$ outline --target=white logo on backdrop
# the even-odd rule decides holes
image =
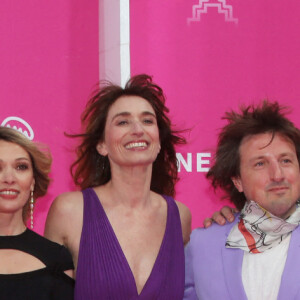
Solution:
[[[233,22],[236,24],[238,23],[238,19],[233,17],[233,10],[232,5],[230,5],[226,4],[226,0],[217,0],[217,2],[213,2],[210,0],[199,0],[199,4],[194,4],[192,8],[192,13],[193,13],[192,17],[187,19],[188,25],[192,22],[200,22],[201,20],[201,15],[203,14],[207,14],[208,12],[208,8],[211,7],[216,7],[218,11],[219,14],[224,14],[225,18],[225,22]]]
[[[25,136],[31,140],[33,140],[34,136],[34,133],[31,127],[26,121],[21,118],[14,116],[10,116],[12,117],[8,117],[2,122],[1,126],[12,128],[20,132],[25,135]]]
[[[208,172],[209,170],[209,166],[211,162],[210,159],[212,155],[210,154],[212,153],[186,153],[186,157],[184,157],[184,155],[180,153],[176,153],[177,162],[178,172],[180,172],[184,170],[189,173],[195,171],[198,172]],[[193,169],[193,164],[194,166],[194,170]]]

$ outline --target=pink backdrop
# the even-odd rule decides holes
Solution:
[[[0,97],[1,101],[0,124],[8,117],[16,116],[26,121],[31,127],[35,135],[34,140],[49,145],[53,158],[52,176],[53,180],[48,195],[37,203],[37,210],[35,214],[35,230],[42,234],[46,215],[51,202],[58,194],[73,188],[69,174],[68,169],[72,160],[72,154],[68,149],[72,146],[72,141],[64,136],[63,131],[73,132],[78,131],[80,114],[88,97],[98,80],[98,0],[67,0],[63,1],[57,0],[46,1],[42,0],[22,1],[0,0],[0,34],[1,38],[0,55],[1,59],[0,68]],[[26,129],[20,122],[10,122],[19,128]]]
[[[131,74],[148,73],[164,88],[171,111],[171,118],[179,128],[192,128],[188,137],[188,145],[178,150],[181,180],[177,189],[177,199],[190,207],[193,218],[193,227],[200,226],[204,217],[209,215],[223,204],[211,190],[205,176],[215,146],[218,129],[225,124],[220,120],[225,111],[232,108],[236,109],[239,104],[255,102],[262,98],[276,99],[295,108],[291,118],[298,126],[300,82],[297,72],[300,64],[299,51],[300,5],[298,1],[202,0],[167,1],[155,0],[130,0],[131,48]],[[16,116],[27,122],[33,130],[36,140],[48,144],[53,155],[53,181],[48,195],[38,203],[35,218],[35,230],[42,233],[46,214],[52,200],[60,193],[74,188],[68,170],[73,157],[70,151],[73,142],[62,135],[64,131],[75,132],[79,130],[79,115],[99,78],[98,0],[60,0],[45,1],[41,0],[23,1],[1,0],[0,5],[0,34],[1,38],[0,55],[0,93],[1,101],[0,124],[8,117]],[[21,123],[10,121],[12,125],[25,128]]]
[[[202,153],[211,154],[215,150],[217,130],[225,124],[220,120],[226,110],[237,108],[239,104],[255,102],[263,98],[275,99],[294,108],[291,118],[300,127],[300,121],[297,117],[300,112],[299,100],[300,92],[300,78],[299,74],[300,60],[300,42],[299,38],[300,18],[300,3],[296,1],[284,1],[268,0],[262,1],[242,0],[187,0],[181,1],[141,0],[132,0],[131,5],[131,66],[132,74],[143,72],[153,75],[155,80],[164,88],[174,123],[180,128],[193,128],[188,139],[188,145],[178,151],[186,161],[188,152],[191,157],[192,170],[188,173],[181,163],[180,175],[182,179],[178,186],[177,200],[186,203],[192,211],[193,227],[200,226],[204,217],[208,216],[222,204],[210,188],[205,178],[206,172],[200,169],[208,166],[200,162]],[[201,160],[212,160],[208,156]],[[199,166],[197,172],[197,153]],[[193,7],[195,14],[193,19]]]

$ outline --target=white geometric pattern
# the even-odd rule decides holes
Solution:
[[[11,116],[6,118],[5,119],[1,124],[1,126],[9,127],[18,131],[27,137],[28,139],[33,140],[34,136],[34,133],[31,126],[24,120],[22,118],[15,116]],[[15,125],[10,124],[10,122],[15,123]]]
[[[206,10],[210,7],[216,7],[218,11],[219,14],[224,14],[225,18],[225,22],[234,22],[235,24],[239,23],[237,18],[233,18],[233,12],[232,5],[228,5],[226,4],[226,0],[217,0],[217,2],[210,2],[210,0],[199,0],[199,4],[196,4],[192,6],[193,15],[192,17],[187,19],[188,25],[192,22],[200,22],[201,20],[201,14],[207,14],[208,10]]]

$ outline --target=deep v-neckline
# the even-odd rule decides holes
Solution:
[[[143,287],[142,288],[140,293],[138,293],[137,286],[132,269],[131,268],[126,257],[118,239],[110,221],[98,196],[94,189],[91,188],[91,189],[95,195],[98,200],[98,206],[103,215],[107,222],[110,231],[114,240],[115,240],[118,250],[118,251],[122,258],[127,270],[130,275],[132,283],[133,288],[134,286],[135,292],[137,297],[141,297],[145,292],[146,289],[147,291],[147,287],[151,281],[151,280],[155,275],[155,271],[159,262],[161,255],[163,252],[163,248],[165,244],[167,234],[170,213],[169,212],[169,202],[167,198],[167,197],[162,196],[165,201],[166,201],[167,205],[167,217],[164,234],[160,245],[159,250],[153,265],[150,273]]]

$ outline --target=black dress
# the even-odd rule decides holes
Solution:
[[[22,234],[14,236],[0,236],[0,249],[16,249],[27,253],[35,257],[45,264],[45,268],[18,274],[0,274],[0,299],[11,300],[64,300],[72,300],[75,281],[66,275],[63,271],[74,269],[72,258],[67,249],[63,246],[48,240],[34,232],[27,229]]]

